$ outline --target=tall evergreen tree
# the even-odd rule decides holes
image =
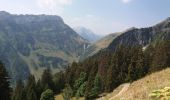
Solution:
[[[86,73],[82,72],[81,71],[80,77],[75,81],[74,88],[74,92],[75,92],[77,97],[82,96],[84,96],[86,84],[85,80],[86,82],[86,76],[87,78]]]
[[[55,100],[53,91],[49,89],[48,89],[42,93],[41,96],[40,100]],[[32,100],[34,99],[29,99]]]
[[[9,77],[4,65],[0,62],[0,100],[10,100],[11,98],[11,94],[10,96],[11,91],[9,79]]]
[[[71,99],[73,95],[73,91],[70,85],[68,84],[66,84],[64,91],[63,89],[63,94],[62,95],[64,100],[71,100]]]
[[[62,89],[64,89],[65,80],[64,75],[64,73],[62,72],[58,72],[60,73],[56,73],[54,76],[54,81],[56,89],[56,93],[60,93]]]
[[[36,84],[35,77],[32,75],[30,75],[28,79],[27,84],[25,88],[26,90],[26,96],[27,100],[38,100],[36,93]]]
[[[26,97],[24,86],[23,82],[20,80],[18,80],[16,85],[15,92],[14,90],[12,100],[24,100]]]
[[[42,75],[41,82],[43,88],[44,86],[44,92],[46,89],[50,89],[54,91],[55,93],[55,85],[53,79],[53,77],[51,73],[51,70],[49,68],[45,70],[44,71]]]
[[[42,91],[43,93],[43,88],[41,82],[41,80],[38,80],[36,86],[36,93],[38,100],[41,96]]]
[[[170,66],[170,41],[162,41],[158,43],[157,43],[155,47],[155,50],[152,63],[150,70],[152,72],[160,70],[165,68],[169,66]]]
[[[101,81],[99,75],[97,74],[94,81],[94,85],[91,91],[91,95],[89,96],[93,97],[97,97],[101,91]]]

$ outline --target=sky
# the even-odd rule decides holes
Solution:
[[[140,28],[143,27],[148,27],[156,24],[169,17],[170,17],[170,0],[0,0],[0,11],[6,11],[13,14],[40,14],[57,15],[62,17],[65,23],[72,27],[72,28],[77,27],[84,27],[89,29],[99,35],[106,35],[111,33],[124,31],[129,28],[134,27]]]

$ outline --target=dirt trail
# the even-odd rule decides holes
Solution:
[[[126,84],[122,84],[122,89],[118,92],[119,93],[114,96],[109,98],[108,100],[114,100],[118,97],[120,96],[125,92],[126,92],[130,85],[130,83],[124,83]],[[106,97],[100,97],[102,98],[98,98],[97,100],[106,100]],[[107,94],[110,95],[112,94]],[[107,98],[108,98],[108,97],[107,96]]]
[[[131,84],[127,83],[125,85],[124,83],[122,90],[116,95],[109,99],[110,100],[115,100],[115,98],[120,96],[125,92],[126,92],[130,85]]]

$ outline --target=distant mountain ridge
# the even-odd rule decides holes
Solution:
[[[137,45],[141,45],[145,48],[148,45],[152,43],[153,44],[157,42],[162,40],[166,40],[170,39],[170,17],[165,20],[151,27],[145,28],[137,28],[133,27],[126,30],[122,32],[118,33],[111,34],[104,37],[98,41],[90,45],[83,54],[80,58],[80,60],[83,60],[98,53],[100,50],[104,49],[108,49],[112,51],[114,51],[118,45],[122,45],[121,44],[129,46]]]
[[[121,44],[128,45],[142,45],[144,47],[151,43],[155,43],[155,42],[163,40],[167,40],[170,39],[170,18],[167,18],[167,19],[152,27],[137,29],[139,28],[133,28],[124,32],[119,36],[113,40],[111,44],[110,44],[108,48],[114,50],[116,47],[117,46]]]
[[[85,39],[91,42],[95,42],[101,38],[102,36],[96,34],[89,29],[88,29],[84,27],[75,27],[74,30],[81,36]]]
[[[95,55],[93,54],[97,54],[100,50],[108,48],[108,47],[113,40],[120,35],[122,34],[120,33],[114,33],[110,34],[93,43],[87,48],[86,48],[85,52],[81,55],[80,60],[81,61],[89,57]]]
[[[84,39],[77,34],[76,32],[63,22],[63,20],[61,17],[52,15],[14,15],[7,12],[1,11],[0,14],[0,47],[1,45],[0,52],[0,59],[6,66],[12,77],[12,79],[26,79],[29,74],[33,74],[37,77],[39,77],[42,72],[44,68],[50,68],[56,71],[61,70],[65,67],[70,63],[74,61],[78,61],[79,57],[84,50],[84,47],[88,45],[90,43]]]

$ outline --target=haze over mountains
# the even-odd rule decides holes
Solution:
[[[98,35],[90,30],[91,29],[88,29],[84,27],[75,27],[74,30],[81,36],[85,39],[91,42],[95,42],[101,38],[103,36]]]

